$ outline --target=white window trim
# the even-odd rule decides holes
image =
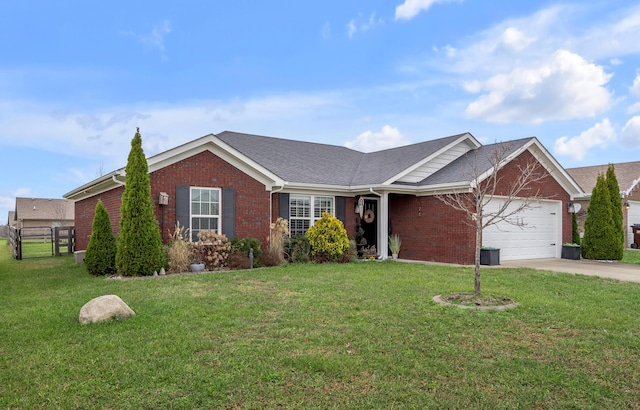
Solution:
[[[331,211],[331,215],[335,217],[336,207],[336,200],[334,195],[326,195],[318,194],[318,195],[298,193],[290,193],[289,198],[289,220],[290,230],[291,232],[292,219],[299,220],[309,220],[309,228],[311,228],[321,217],[315,217],[315,202],[316,198],[331,198],[332,202]],[[294,197],[302,197],[309,198],[310,202],[310,208],[309,217],[298,217],[292,218],[291,213],[291,202]]]
[[[214,218],[218,220],[217,229],[216,233],[221,235],[222,229],[222,189],[217,187],[195,186],[189,186],[189,222],[191,229],[193,226],[193,217],[208,218]],[[217,216],[207,215],[194,215],[192,212],[192,202],[193,198],[192,195],[194,189],[200,189],[214,191],[218,191],[218,197],[219,201],[218,214]],[[192,235],[190,233],[189,238],[192,239]]]

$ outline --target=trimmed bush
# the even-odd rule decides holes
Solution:
[[[582,257],[586,259],[601,260],[611,260],[615,258],[616,252],[619,241],[615,233],[611,207],[611,201],[609,192],[604,175],[599,174],[596,185],[593,189],[590,204],[587,211],[587,217],[585,223],[585,232],[581,248]]]
[[[309,240],[306,236],[302,235],[297,235],[288,239],[285,243],[285,251],[288,256],[288,261],[291,263],[308,263],[310,260],[311,246]]]
[[[315,260],[320,262],[329,261],[338,261],[342,259],[342,254],[349,252],[349,239],[346,231],[341,221],[325,211],[320,219],[311,226],[305,235],[308,239],[311,246],[311,254]]]
[[[131,143],[131,148],[125,170],[126,174],[126,181],[120,211],[121,216],[119,236],[117,242],[116,265],[118,272],[125,276],[148,276],[158,271],[166,265],[166,259],[159,228],[154,212],[155,205],[151,196],[150,180],[148,172],[148,165],[142,147],[142,140],[138,129]]]
[[[254,255],[253,266],[257,267],[261,266],[260,261],[262,253],[261,242],[258,238],[248,237],[244,238],[236,237],[231,240],[232,250],[233,248],[233,253],[239,252],[242,256],[243,255],[247,257],[247,268],[248,264],[250,249],[253,249],[253,257]]]
[[[92,225],[92,231],[85,255],[85,265],[89,273],[93,275],[109,275],[116,272],[115,266],[117,245],[112,230],[109,215],[100,199],[95,208],[94,217]]]

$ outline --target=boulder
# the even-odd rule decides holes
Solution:
[[[81,308],[79,316],[79,322],[82,324],[95,323],[117,318],[125,318],[136,315],[135,313],[121,298],[116,295],[105,295],[93,299],[88,302]]]

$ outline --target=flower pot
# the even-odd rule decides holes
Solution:
[[[561,258],[566,259],[576,260],[580,260],[581,256],[581,250],[580,246],[576,246],[564,245],[563,244],[561,254]]]
[[[205,267],[204,263],[192,263],[191,262],[190,267],[191,272],[203,272]]]
[[[399,254],[396,253],[392,254],[392,259],[398,259],[398,255]]]
[[[500,265],[500,249],[480,249],[480,265]]]

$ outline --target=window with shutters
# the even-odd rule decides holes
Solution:
[[[334,216],[334,197],[322,196],[317,196],[299,195],[291,194],[289,201],[289,228],[291,236],[300,235],[304,234],[317,220],[321,218],[323,212],[327,212]]]
[[[194,242],[198,240],[197,234],[202,230],[213,230],[217,233],[221,233],[221,190],[218,188],[209,188],[191,187],[190,192],[190,200],[191,238]]]

